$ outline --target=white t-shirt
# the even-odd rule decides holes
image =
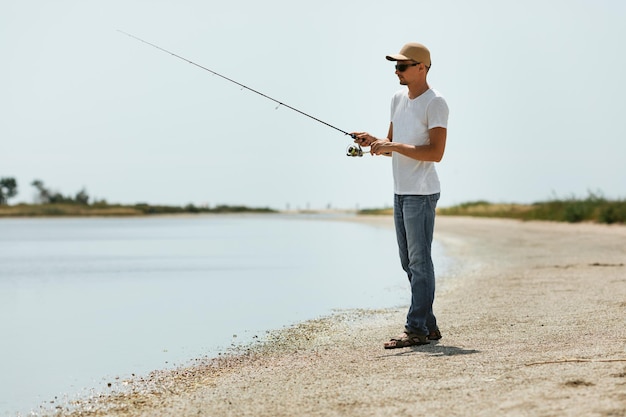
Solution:
[[[439,92],[431,88],[413,100],[409,99],[407,89],[400,90],[393,96],[391,106],[391,115],[393,142],[401,143],[419,146],[429,144],[429,129],[437,127],[447,128],[449,110],[446,102]],[[404,195],[428,195],[440,193],[440,185],[434,162],[419,161],[402,155],[396,152],[392,152],[392,160],[395,194]]]

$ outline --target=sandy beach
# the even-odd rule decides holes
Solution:
[[[61,404],[57,415],[90,416],[388,416],[392,415],[469,416],[626,416],[626,227],[588,224],[569,224],[439,216],[435,234],[455,263],[438,285],[435,309],[444,339],[429,345],[390,350],[383,349],[383,342],[402,332],[406,309],[375,311],[348,311],[269,334],[266,340],[213,359],[200,359],[191,367],[155,372],[145,378],[115,382],[124,392],[91,398],[68,412]],[[381,227],[393,227],[390,216],[352,218]],[[376,262],[376,245],[357,253],[369,262]]]

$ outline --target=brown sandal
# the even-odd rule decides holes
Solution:
[[[392,338],[384,344],[384,348],[387,349],[401,348],[410,346],[421,345],[429,344],[428,336],[424,335],[420,335],[415,333],[404,332],[402,335]]]
[[[437,329],[438,330],[431,330],[428,335],[428,340],[438,340],[442,338],[442,336],[441,332]]]

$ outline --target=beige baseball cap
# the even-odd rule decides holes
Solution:
[[[391,55],[387,55],[386,59],[390,61],[394,61],[411,60],[417,62],[424,63],[427,67],[431,66],[430,52],[424,45],[415,42],[411,42],[404,45],[398,54]]]

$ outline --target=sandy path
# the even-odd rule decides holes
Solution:
[[[133,385],[128,394],[91,401],[80,406],[75,415],[146,416],[364,416],[417,415],[452,416],[626,416],[626,226],[581,225],[447,217],[437,218],[436,236],[458,262],[438,290],[435,308],[444,338],[431,345],[384,351],[381,343],[402,330],[406,310],[345,312],[329,319],[317,320],[271,335],[269,343],[251,347],[247,352],[210,361],[199,361],[198,366],[173,372],[158,372]],[[393,227],[390,217],[356,219],[384,227]]]

